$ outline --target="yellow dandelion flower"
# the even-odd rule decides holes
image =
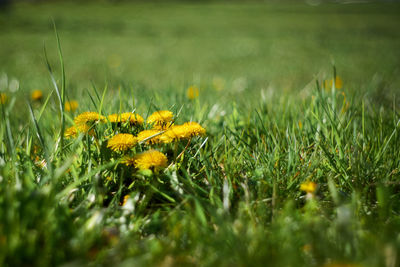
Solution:
[[[43,96],[43,94],[41,90],[34,90],[33,92],[32,90],[31,96],[32,100],[37,101],[41,100]]]
[[[94,136],[95,132],[94,131],[89,125],[85,124],[80,124],[82,125],[74,126],[70,127],[65,130],[64,135],[67,138],[73,138],[77,137],[79,133],[87,133],[91,136]]]
[[[160,135],[160,140],[165,143],[170,143],[170,142],[182,139],[188,138],[185,128],[184,129],[183,125],[175,125],[171,127],[161,136]]]
[[[199,96],[199,91],[198,87],[195,86],[191,86],[187,89],[186,94],[188,99],[193,100]]]
[[[169,127],[173,122],[173,114],[171,111],[165,110],[160,110],[162,111],[157,111],[150,115],[147,119],[147,123],[152,124],[153,124],[154,128],[157,129],[164,129]]]
[[[133,162],[135,167],[141,170],[149,169],[153,169],[154,171],[158,171],[166,167],[168,163],[168,160],[166,156],[162,153],[156,150],[150,150],[136,155],[130,162]]]
[[[76,126],[72,126],[72,127],[67,128],[64,133],[64,136],[67,138],[72,138],[76,137],[78,132]]]
[[[96,121],[105,121],[105,117],[101,115],[100,115],[96,112],[86,112],[82,113],[76,117],[74,119],[75,124],[78,125]]]
[[[73,112],[77,109],[79,105],[77,101],[76,100],[73,100],[65,102],[65,111],[72,112]]]
[[[206,130],[199,124],[196,122],[188,122],[181,125],[175,125],[169,128],[160,138],[164,143],[168,143],[175,140],[187,139],[196,136],[202,136],[206,134]]]
[[[199,123],[195,122],[187,122],[182,125],[186,128],[186,132],[187,131],[189,136],[193,137],[194,136],[204,136],[206,133],[206,131]]]
[[[306,193],[310,193],[312,194],[316,191],[317,187],[317,184],[311,181],[309,181],[302,183],[300,186],[300,190],[306,192]]]
[[[116,114],[112,114],[108,116],[108,120],[112,123],[125,123],[129,121],[131,125],[132,124],[143,124],[144,120],[139,114],[127,112],[128,113]]]
[[[131,134],[125,134],[121,133],[114,136],[110,139],[108,141],[107,147],[108,147],[114,151],[125,151],[131,148],[137,144],[137,138],[135,137]]]
[[[158,130],[145,130],[140,132],[139,132],[137,136],[138,142],[142,142],[142,141],[146,140],[145,142],[148,144],[154,144],[159,143],[161,142],[160,135],[161,137],[160,133],[162,133]],[[158,133],[159,135],[157,135]]]
[[[0,104],[6,104],[8,100],[8,97],[6,93],[0,93]]]

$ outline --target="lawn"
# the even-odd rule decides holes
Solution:
[[[253,2],[151,2],[86,2],[45,2],[16,3],[0,17],[0,266],[101,265],[148,266],[398,266],[400,254],[400,121],[398,100],[400,88],[400,3],[325,3],[315,6],[303,3]]]

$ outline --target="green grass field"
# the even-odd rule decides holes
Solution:
[[[313,6],[297,3],[186,3],[54,3],[40,2],[35,4],[17,3],[0,18],[0,266],[277,266],[398,266],[400,254],[400,120],[398,100],[400,89],[400,3],[324,4]],[[66,101],[77,101],[78,107],[74,110]],[[57,28],[59,47],[52,20]]]

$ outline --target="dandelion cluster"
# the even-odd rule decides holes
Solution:
[[[64,134],[67,139],[75,138],[81,133],[93,137],[96,143],[105,142],[105,147],[112,153],[112,157],[118,160],[126,166],[135,170],[150,170],[157,174],[167,166],[169,160],[165,153],[172,150],[171,155],[180,155],[182,151],[176,151],[179,147],[180,141],[189,141],[193,138],[204,136],[207,132],[198,122],[186,122],[180,125],[175,123],[174,114],[168,110],[161,110],[153,112],[146,120],[138,114],[129,112],[118,114],[111,114],[107,116],[100,115],[99,113],[90,111],[79,114],[74,119],[74,125],[66,129]],[[102,138],[102,133],[111,132]],[[170,161],[177,160],[171,157]],[[171,143],[176,144],[171,147]],[[184,147],[190,143],[185,143]]]

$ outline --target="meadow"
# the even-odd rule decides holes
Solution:
[[[304,3],[250,2],[210,2],[133,3],[123,2],[60,2],[16,3],[0,17],[0,266],[207,266],[398,266],[400,254],[400,120],[398,99],[400,87],[400,5],[395,3],[323,3],[314,7]]]

